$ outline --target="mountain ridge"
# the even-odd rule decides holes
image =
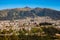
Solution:
[[[32,17],[30,18],[39,17],[43,17],[47,16],[51,18],[52,19],[56,20],[60,20],[60,11],[55,10],[46,8],[40,8],[36,7],[38,8],[32,8],[26,7],[24,8],[18,8],[10,9],[0,10],[0,20],[8,20],[19,19],[23,19],[27,17]]]

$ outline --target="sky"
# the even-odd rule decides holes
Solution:
[[[33,8],[37,7],[44,8],[48,8],[56,10],[59,10],[60,12],[60,0],[0,0],[0,10],[6,9],[19,8],[23,8],[27,6]]]

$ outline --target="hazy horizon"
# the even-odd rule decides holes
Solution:
[[[35,7],[44,8],[50,8],[51,9],[60,11],[60,0],[0,0],[0,10],[7,9],[20,8],[25,8],[23,7],[27,6],[31,8],[37,8]]]

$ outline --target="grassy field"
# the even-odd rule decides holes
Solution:
[[[34,27],[30,29],[32,30],[27,30],[23,29],[18,31],[10,29],[9,31],[5,30],[1,31],[0,29],[0,35],[1,33],[0,37],[0,40],[57,40],[55,39],[60,40],[60,36],[56,36],[56,34],[59,34],[60,30],[57,30],[55,27],[51,26],[47,26],[43,27],[39,26],[40,27]]]

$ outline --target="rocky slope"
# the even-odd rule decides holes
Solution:
[[[47,16],[55,20],[55,19],[58,20],[59,19],[60,21],[60,11],[58,11],[46,8],[32,8],[26,7],[24,8],[18,8],[12,9],[0,10],[0,20],[9,20],[18,19],[22,19],[28,17],[34,18],[35,17],[39,17],[37,16],[42,17],[46,17]]]

